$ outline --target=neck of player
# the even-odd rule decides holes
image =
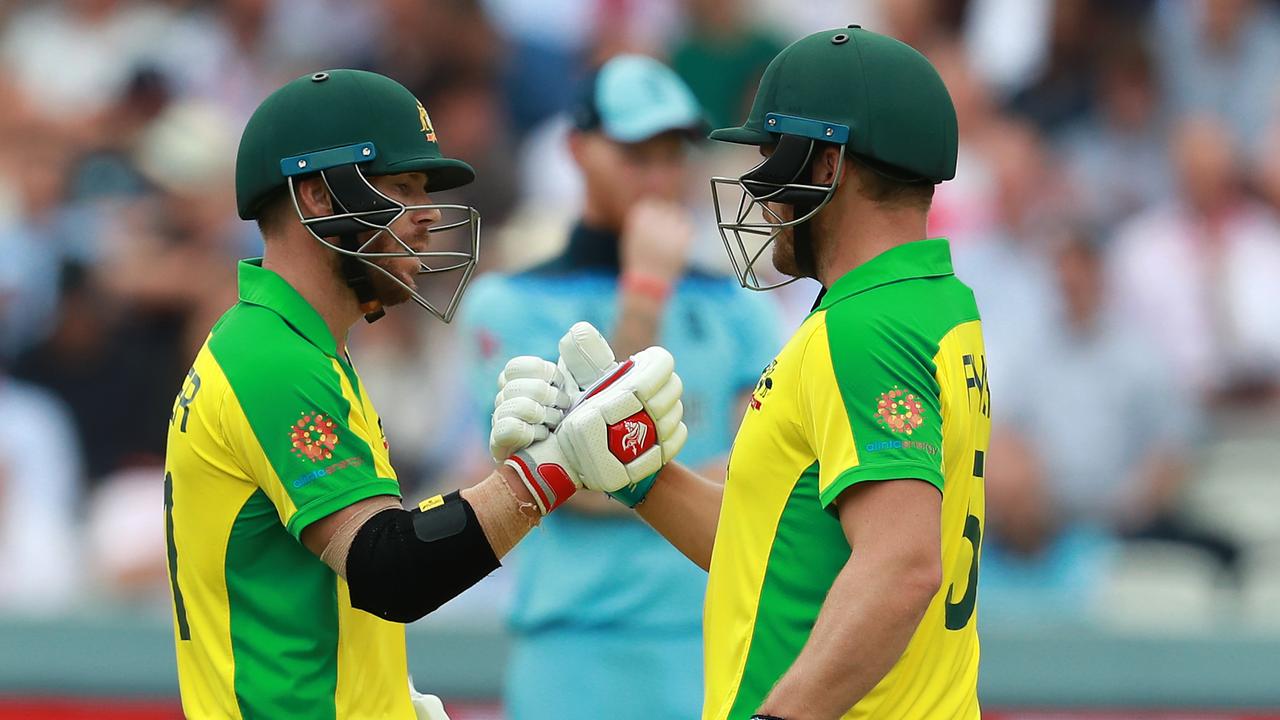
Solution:
[[[299,225],[301,236],[294,234],[270,239],[265,243],[263,267],[277,273],[299,293],[323,319],[334,338],[340,353],[345,353],[347,332],[362,316],[354,293],[342,278],[336,254],[321,244]]]
[[[910,207],[893,207],[877,203],[859,194],[850,182],[841,184],[832,200],[813,221],[815,263],[819,282],[827,288],[850,271],[888,250],[906,243],[927,238],[927,210]]]

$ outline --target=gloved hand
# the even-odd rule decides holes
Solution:
[[[579,321],[559,341],[560,356],[557,365],[533,356],[519,356],[509,361],[498,377],[499,392],[496,398],[490,440],[490,452],[496,462],[503,462],[516,451],[547,437],[570,407],[592,386],[618,367],[612,348],[595,327],[588,323]]]
[[[514,451],[505,461],[526,483],[544,515],[559,506],[580,487],[609,492],[634,493],[643,485],[636,498],[618,497],[631,506],[640,500],[657,472],[678,453],[688,436],[682,420],[682,385],[669,352],[657,346],[643,351],[621,364],[612,363],[612,352],[597,330],[585,323],[578,323],[561,341],[561,357],[558,367],[537,359],[518,358],[509,363],[500,379],[504,386],[496,400],[491,449],[495,456]]]

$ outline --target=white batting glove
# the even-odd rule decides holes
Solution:
[[[496,397],[490,440],[490,451],[495,461],[502,462],[513,453],[547,437],[576,400],[588,389],[618,367],[612,348],[596,328],[588,323],[579,321],[559,341],[560,356],[557,365],[533,356],[519,356],[509,361],[497,379],[500,389]]]
[[[571,403],[575,403],[596,384],[602,381],[619,367],[613,350],[598,329],[586,322],[578,322],[560,339],[558,348],[560,353],[557,366]]]
[[[514,469],[529,488],[543,515],[557,508],[581,486],[608,493],[632,486],[656,473],[680,451],[687,437],[681,400],[682,383],[674,371],[674,360],[667,350],[653,346],[633,356],[583,392],[550,436],[514,453],[505,463]]]
[[[509,361],[498,377],[500,389],[496,397],[490,439],[490,451],[495,461],[500,463],[516,451],[547,437],[558,424],[571,403],[560,372],[555,364],[534,356],[520,356]]]

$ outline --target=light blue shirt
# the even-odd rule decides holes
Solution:
[[[625,629],[645,631],[699,631],[706,575],[638,518],[586,515],[566,507],[547,517],[516,550],[517,578],[512,623],[517,632],[530,633],[555,629]],[[559,339],[575,321],[586,320],[610,337],[616,321],[617,283],[612,236],[578,228],[567,252],[557,259],[514,277],[491,274],[479,278],[468,292],[461,319],[473,409],[488,428],[498,374],[509,357],[528,354],[555,360]],[[697,273],[686,276],[674,289],[663,318],[659,343],[671,351],[685,387],[683,399],[689,438],[678,460],[694,468],[726,457],[741,418],[740,393],[750,389],[778,348],[777,310],[767,297],[743,289],[730,279]]]

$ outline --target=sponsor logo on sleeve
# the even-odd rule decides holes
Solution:
[[[296,488],[301,488],[316,480],[336,473],[350,467],[359,467],[364,465],[364,460],[356,455],[333,464],[327,467],[317,469],[300,476],[293,481],[292,485]]]
[[[289,429],[291,451],[296,457],[314,462],[333,458],[332,452],[339,442],[336,432],[336,424],[332,419],[318,412],[302,412],[299,419]]]
[[[924,418],[922,404],[915,395],[895,386],[892,390],[882,393],[878,399],[874,418],[879,426],[896,434],[910,435],[923,424]]]

